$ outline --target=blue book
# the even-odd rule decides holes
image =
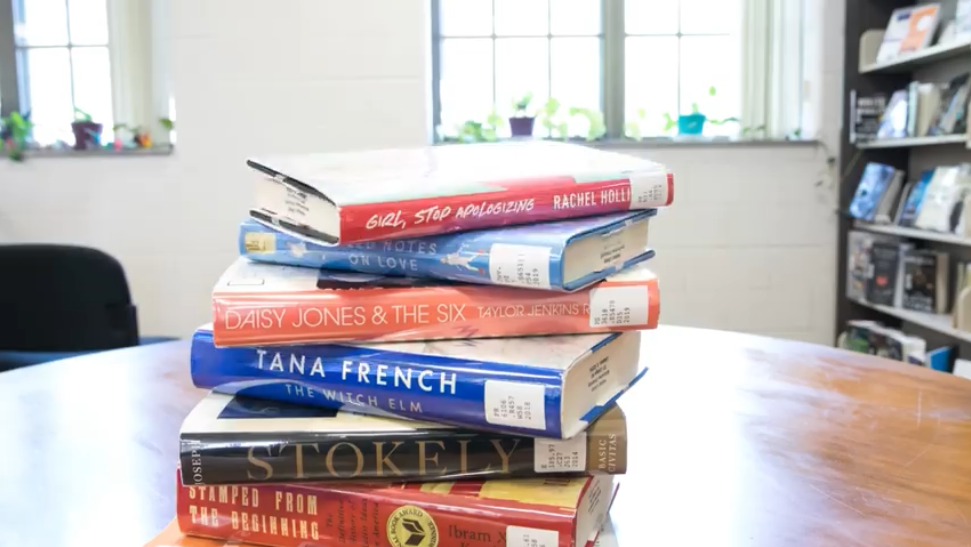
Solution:
[[[862,176],[849,208],[850,215],[854,218],[870,222],[875,221],[878,213],[886,207],[881,207],[886,191],[894,181],[895,177],[902,176],[902,172],[899,172],[892,166],[871,162],[866,165]]]
[[[914,226],[922,204],[926,189],[934,175],[935,169],[927,169],[922,172],[918,181],[913,186],[909,194],[903,197],[906,199],[899,223],[900,226],[909,227]]]
[[[560,221],[450,234],[432,237],[381,241],[335,246],[324,245],[251,219],[243,222],[240,227],[239,244],[240,254],[258,262],[376,274],[432,278],[470,283],[528,287],[550,290],[573,291],[602,280],[612,274],[652,257],[655,253],[647,247],[648,224],[656,209]]]
[[[647,371],[640,363],[640,332],[632,331],[621,333],[494,339],[444,340],[393,343],[308,345],[261,347],[215,347],[210,325],[196,331],[191,348],[191,374],[194,385],[224,393],[382,416],[404,418],[507,433],[553,438],[571,438],[581,433]]]

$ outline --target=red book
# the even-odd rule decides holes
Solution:
[[[585,547],[593,544],[606,516],[615,491],[613,476],[605,475],[571,479],[531,479],[410,484],[370,483],[271,484],[254,486],[184,486],[179,482],[177,496],[177,519],[182,532],[189,535],[234,540],[275,547]]]
[[[476,338],[608,332],[657,328],[659,313],[658,278],[642,265],[626,269],[588,288],[570,293],[509,287],[460,284],[437,280],[350,273],[255,263],[240,257],[222,277],[213,291],[213,340],[220,347],[351,341],[389,341]]]
[[[433,235],[449,232],[587,216],[639,209],[649,209],[671,205],[673,198],[673,177],[658,163],[624,154],[599,150],[586,146],[544,141],[510,143],[490,143],[258,158],[247,161],[249,166],[264,175],[257,181],[256,206],[251,212],[254,217],[327,244],[342,244]]]

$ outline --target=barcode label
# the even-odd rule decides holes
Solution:
[[[491,424],[519,427],[541,430],[546,430],[545,411],[545,386],[537,384],[531,384],[498,380],[486,380],[484,389],[485,417],[487,422]]]
[[[590,313],[589,326],[594,327],[631,326],[648,325],[649,295],[648,286],[624,286],[615,287],[595,288],[591,290],[589,303]]]
[[[495,284],[541,289],[550,289],[550,259],[551,247],[512,244],[496,243],[491,246],[489,257],[489,268],[490,278]]]
[[[506,547],[558,547],[558,532],[556,531],[517,526],[507,526],[506,533]]]
[[[586,467],[586,458],[587,452],[586,433],[584,432],[570,439],[562,440],[557,440],[541,438],[536,438],[534,442],[534,468],[537,473],[571,472],[584,471]]]
[[[668,184],[667,173],[662,170],[655,172],[638,174],[634,173],[630,175],[630,188],[631,194],[630,209],[640,209],[658,207],[667,205],[668,201]]]

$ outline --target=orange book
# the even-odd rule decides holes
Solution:
[[[907,33],[900,42],[898,55],[915,52],[927,47],[931,44],[938,25],[940,6],[935,4],[920,6],[914,6],[910,12],[909,23]]]
[[[570,293],[510,287],[471,285],[440,280],[374,275],[255,263],[240,257],[224,274],[213,291],[213,337],[216,347],[359,341],[389,341],[478,338],[611,332],[657,328],[659,313],[658,278],[642,265],[624,270],[588,288]]]
[[[213,486],[177,486],[177,517],[180,529],[184,534],[223,540],[234,540],[272,547],[526,547],[586,547],[592,545],[605,521],[616,490],[613,476],[601,476],[566,479],[534,479],[446,482],[419,484],[372,483],[322,483]]]

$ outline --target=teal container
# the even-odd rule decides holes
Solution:
[[[702,135],[706,119],[705,114],[695,113],[696,114],[680,115],[678,119],[678,131],[679,135],[691,135],[693,136]]]

